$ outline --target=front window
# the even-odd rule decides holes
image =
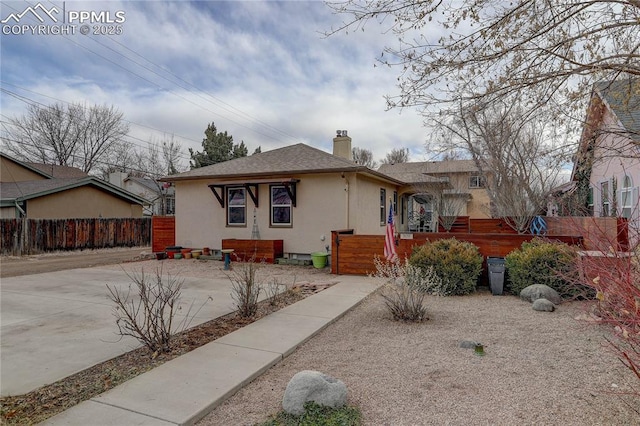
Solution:
[[[625,218],[630,218],[632,211],[632,188],[633,184],[630,176],[626,175],[623,180],[623,184],[621,190],[621,200],[622,216]]]
[[[272,186],[270,199],[271,207],[271,225],[278,226],[292,226],[292,202],[288,190],[283,186]]]
[[[234,226],[246,226],[246,188],[228,188],[227,191],[228,206],[227,211],[227,225]]]
[[[397,205],[398,203],[398,195],[397,191],[394,191],[393,194],[393,207],[394,215],[397,215],[398,213],[398,209]]]
[[[380,191],[380,223],[381,225],[385,225],[387,220],[386,213],[386,190],[381,188]]]
[[[601,217],[605,217],[609,216],[610,212],[609,188],[609,182],[601,182]]]
[[[469,188],[483,188],[484,186],[484,178],[480,175],[471,175],[469,178]]]

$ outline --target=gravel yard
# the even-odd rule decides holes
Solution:
[[[349,390],[349,403],[361,408],[366,425],[460,425],[464,424],[519,425],[623,425],[640,424],[640,398],[621,395],[639,383],[604,346],[604,337],[608,332],[606,327],[586,321],[588,305],[584,302],[562,304],[554,313],[532,311],[531,304],[512,296],[491,296],[486,290],[474,295],[461,297],[428,297],[429,320],[420,324],[399,323],[391,320],[380,297],[375,294],[235,395],[202,420],[200,425],[251,425],[280,410],[282,396],[289,380],[298,371],[308,369],[318,370],[345,381]],[[463,339],[483,343],[486,353],[483,357],[475,355],[473,349],[460,349],[459,344]]]

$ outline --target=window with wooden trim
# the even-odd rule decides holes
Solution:
[[[292,202],[290,194],[284,185],[275,185],[270,187],[270,200],[271,222],[271,226],[292,226]]]
[[[233,188],[227,188],[227,226],[246,226],[246,189],[237,187]]]

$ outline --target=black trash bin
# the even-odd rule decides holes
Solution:
[[[505,259],[498,257],[488,257],[487,262],[490,288],[493,295],[502,295],[503,293],[505,270]]]

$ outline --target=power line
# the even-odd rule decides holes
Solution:
[[[28,89],[6,81],[0,78],[0,82],[3,84],[12,86],[18,89],[60,102],[69,105],[73,104],[73,103],[61,99]],[[154,128],[154,127],[131,121],[124,118],[122,120],[130,124],[136,125],[136,126],[149,129],[166,134],[170,133],[181,138],[182,139],[198,143],[202,142],[185,136],[176,134],[172,132],[168,132],[161,129]],[[48,106],[29,98],[23,97],[30,100],[40,105]]]
[[[0,90],[8,95],[13,97],[27,104],[27,105],[45,108],[51,108],[51,106],[43,104],[37,101],[10,91],[1,87]],[[126,134],[123,138],[131,139],[140,141],[146,144],[147,148],[129,140],[126,141],[139,148],[147,149],[155,145],[153,142],[144,140],[131,135]],[[190,161],[191,157],[186,155],[183,151],[179,151],[178,158],[184,160]],[[9,120],[8,122],[3,122],[4,124],[15,125],[11,122],[11,118],[5,115],[0,113],[1,116],[3,116]],[[73,105],[71,103],[60,101],[68,105]],[[66,111],[64,111],[65,114],[70,114]],[[126,119],[122,121],[128,122]]]
[[[227,117],[201,105],[194,102],[186,97],[179,94],[158,84],[135,72],[79,43],[63,35],[59,36],[63,38],[77,46],[93,54],[152,85],[157,87],[192,104],[193,105],[258,134],[276,141],[280,139],[262,132]],[[99,42],[92,37],[89,37],[95,42],[143,68],[151,72],[167,81],[192,93],[192,91],[183,87],[178,85],[155,71],[126,56],[119,52]],[[293,137],[287,133],[258,120],[236,108],[231,106],[231,107],[245,116],[286,136]],[[181,80],[199,90],[196,86],[194,86],[172,73],[163,69],[163,68],[130,49],[128,49],[145,60],[173,76]],[[236,115],[241,115],[227,108],[223,107],[223,109]],[[196,94],[198,97],[202,98],[202,95]],[[30,3],[25,0],[25,3],[30,4]],[[219,100],[226,105],[230,105]],[[55,5],[52,1],[48,2]]]

